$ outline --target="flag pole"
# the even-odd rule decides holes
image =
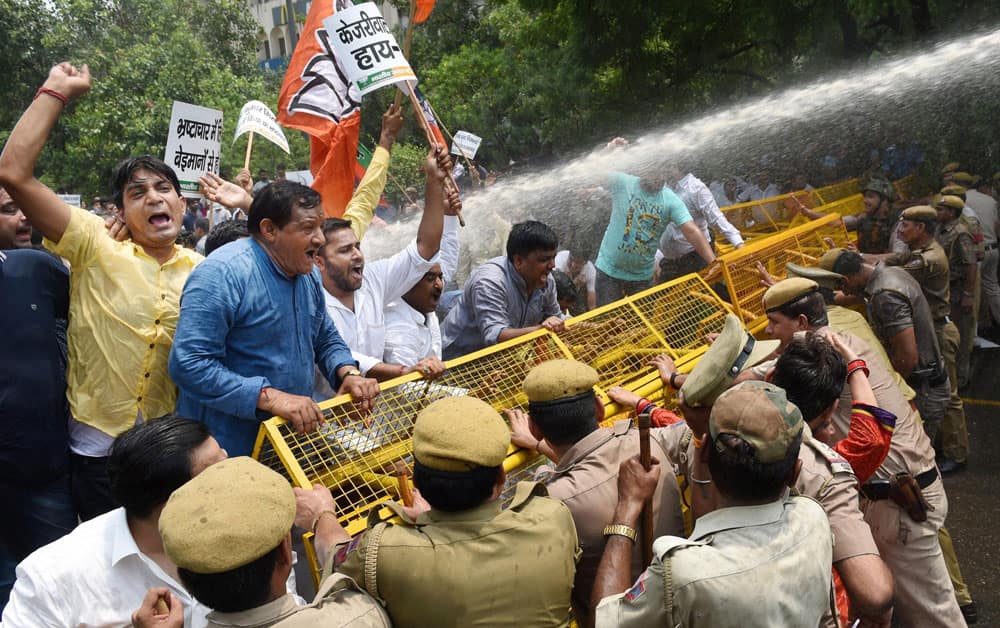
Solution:
[[[460,155],[465,161],[466,165],[470,171],[470,176],[475,180],[477,184],[481,184],[481,180],[476,169],[472,165],[470,159],[466,154],[464,150],[459,146],[458,149]],[[447,137],[452,143],[454,146],[454,138],[443,122],[431,103],[427,101],[432,113]]]
[[[248,141],[245,155],[244,168],[249,169],[253,139],[254,134],[253,131],[249,131],[248,136]]]
[[[410,0],[409,5],[409,18],[405,35],[403,54],[404,54],[404,58],[409,59],[410,55],[414,26],[415,10],[415,0]],[[398,90],[395,96],[394,103],[397,108],[401,106],[403,93]]]
[[[418,121],[424,132],[429,145],[433,147],[437,146],[437,141],[430,129],[424,112],[417,98],[412,84],[408,81],[403,81],[406,87],[412,107],[413,107]],[[446,173],[447,179],[444,186],[458,192],[458,187],[450,171]],[[461,210],[458,210],[457,215],[460,225],[464,227],[465,223]]]

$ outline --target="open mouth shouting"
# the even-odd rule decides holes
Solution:
[[[156,212],[151,215],[148,220],[149,224],[158,229],[172,226],[173,222],[171,215],[167,212]]]

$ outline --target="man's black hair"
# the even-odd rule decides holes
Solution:
[[[207,233],[210,228],[210,222],[208,218],[201,217],[195,220],[195,228],[203,231]]]
[[[555,251],[558,246],[558,237],[550,227],[543,223],[533,220],[530,220],[514,224],[511,229],[506,246],[507,257],[512,260],[514,256],[526,257],[535,251]]]
[[[249,236],[246,220],[238,219],[232,219],[215,225],[207,235],[205,245],[205,256],[209,255],[216,249],[226,244]]]
[[[249,234],[260,234],[260,222],[265,219],[270,219],[275,226],[280,229],[287,225],[291,220],[293,212],[296,208],[305,209],[313,209],[321,205],[321,197],[315,190],[297,182],[285,180],[272,183],[262,189],[254,198],[248,212],[247,226]]]
[[[817,334],[809,333],[804,337],[797,337],[788,343],[776,363],[771,383],[784,389],[788,399],[798,407],[807,423],[817,418],[833,404],[841,396],[847,375],[847,366],[843,358],[833,345]]]
[[[530,410],[530,416],[547,441],[556,446],[571,446],[599,428],[594,394],[589,394],[581,398],[554,404],[531,404]]]
[[[801,315],[805,315],[810,327],[817,327],[826,326],[828,322],[825,300],[821,291],[813,291],[813,292],[792,301],[777,308],[777,311],[789,318],[794,319]]]
[[[241,612],[264,605],[270,595],[272,574],[276,568],[280,545],[259,558],[244,565],[224,572],[211,574],[199,574],[178,566],[178,574],[186,589],[202,604],[217,611],[228,613]]]
[[[165,503],[173,491],[191,479],[191,454],[198,447],[207,441],[211,434],[205,424],[191,419],[168,415],[133,427],[116,437],[110,449],[108,467],[112,495],[130,517],[147,518],[156,507]]]
[[[712,479],[720,493],[728,498],[746,501],[772,501],[778,498],[786,485],[787,479],[797,460],[801,441],[800,433],[789,446],[784,459],[774,463],[760,463],[755,460],[755,451],[754,447],[734,434],[722,433],[714,441],[705,445],[708,449],[708,464]]]
[[[329,234],[344,229],[348,229],[352,228],[352,224],[350,221],[340,218],[326,218],[323,223],[322,228],[324,236],[324,241],[328,236]]]
[[[554,270],[550,273],[555,281],[558,302],[567,300],[575,303],[579,297],[578,289],[569,276],[563,272],[558,270]]]
[[[471,509],[484,503],[491,495],[498,476],[502,471],[502,466],[488,467],[477,467],[469,471],[459,472],[439,471],[425,466],[415,459],[413,482],[427,502],[435,509],[448,512],[456,512]]]
[[[131,180],[135,172],[141,169],[149,170],[162,176],[170,182],[180,197],[181,191],[178,178],[173,169],[164,162],[150,154],[136,157],[128,157],[117,163],[113,170],[111,182],[112,188],[112,200],[117,208],[124,209],[123,200],[125,188]]]
[[[855,275],[861,271],[863,264],[863,259],[861,255],[853,251],[844,251],[836,259],[833,266],[833,272],[847,276]]]

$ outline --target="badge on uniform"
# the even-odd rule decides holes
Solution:
[[[635,584],[625,593],[625,600],[629,602],[633,602],[640,597],[645,591],[644,581],[645,573],[642,573],[639,577]]]

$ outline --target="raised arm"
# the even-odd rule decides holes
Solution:
[[[51,241],[59,243],[70,220],[71,210],[54,192],[35,178],[34,171],[39,155],[47,140],[51,131],[64,107],[70,99],[83,95],[90,89],[90,74],[87,64],[78,69],[68,63],[64,62],[53,67],[34,100],[18,121],[8,139],[0,159],[0,183],[8,192],[35,228]]]
[[[418,254],[425,260],[429,260],[435,257],[439,252],[444,225],[445,198],[444,183],[452,164],[446,148],[442,146],[429,153],[425,161],[424,168],[426,174],[425,197],[425,205],[416,238]]]
[[[380,139],[366,173],[359,183],[346,208],[342,218],[350,222],[358,240],[362,240],[370,225],[377,205],[386,183],[391,150],[402,127],[403,119],[400,107],[392,104],[383,116]]]

